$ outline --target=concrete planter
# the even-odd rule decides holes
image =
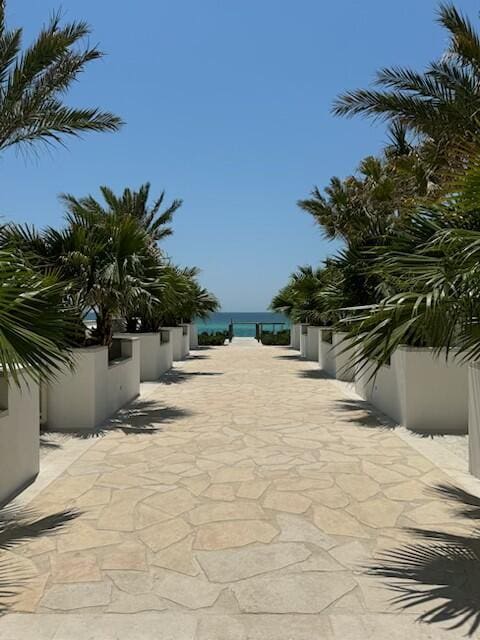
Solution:
[[[192,323],[191,322],[189,326],[190,334],[190,339],[189,348],[192,349],[198,349],[198,328],[196,324]]]
[[[290,329],[291,333],[291,340],[290,344],[291,348],[296,350],[300,350],[300,335],[301,325],[299,324],[292,324]]]
[[[469,364],[468,373],[468,418],[469,450],[469,469],[472,474],[480,479],[480,362],[473,362]]]
[[[310,361],[318,362],[319,356],[319,343],[321,331],[321,328],[317,326],[308,326],[307,329],[306,352],[305,358]]]
[[[162,327],[162,329],[169,330],[170,334],[170,339],[172,343],[172,347],[173,361],[179,361],[184,359],[184,347],[183,326],[177,326],[175,327]]]
[[[140,340],[136,337],[115,338],[113,346],[114,358],[109,360],[108,348],[103,346],[74,349],[76,364],[74,372],[67,369],[47,386],[47,427],[54,429],[79,431],[92,429],[96,427],[139,394],[140,376]]]
[[[7,380],[0,375],[0,506],[17,495],[34,480],[39,471],[39,438],[40,410],[39,385],[31,379],[21,380],[19,387],[12,383],[8,387]]]
[[[300,355],[302,358],[306,358],[307,351],[308,333],[308,326],[310,326],[306,323],[302,323],[300,326]]]
[[[444,355],[434,356],[433,350],[428,348],[423,349],[404,346],[397,349],[394,353],[388,366],[382,367],[373,380],[367,381],[373,369],[368,367],[361,373],[356,375],[356,389],[359,394],[395,421],[416,432],[428,434],[441,433],[461,434],[467,432],[468,424],[468,366],[455,360],[453,355],[446,362]]]
[[[182,358],[180,359],[184,359],[189,355],[190,349],[190,333],[191,325],[189,324],[183,323],[181,324],[182,330]]]
[[[170,339],[170,330],[165,330],[162,337],[162,332],[128,333],[120,334],[116,336],[120,339],[125,338],[137,338],[140,344],[140,381],[152,381],[156,380],[166,371],[172,366],[173,355],[172,350],[172,343]]]
[[[335,353],[333,347],[333,332],[331,328],[327,327],[320,327],[319,344],[319,351],[318,360],[320,368],[330,376],[335,377],[336,375],[336,364]]]
[[[348,335],[347,333],[335,331],[332,336],[333,355],[335,360],[335,377],[340,380],[349,382],[354,380],[355,376],[355,372],[352,364],[354,356],[353,350],[347,348],[349,343],[345,339]]]

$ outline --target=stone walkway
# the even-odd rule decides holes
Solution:
[[[82,451],[59,476],[38,494],[29,505],[42,517],[73,508],[79,513],[59,532],[17,545],[0,555],[0,560],[17,563],[17,576],[28,578],[16,597],[3,602],[10,607],[0,621],[0,640],[124,640],[283,640],[463,638],[480,612],[478,570],[474,562],[458,553],[444,555],[444,542],[470,540],[473,514],[455,515],[451,504],[430,489],[450,481],[439,469],[386,426],[361,401],[346,397],[337,383],[323,377],[315,364],[303,362],[291,350],[272,347],[231,346],[202,350],[167,374],[159,384],[147,385],[141,400],[119,414],[103,438],[68,442],[45,458],[45,465],[53,470],[70,446]],[[429,554],[408,528],[418,527],[442,533],[443,537]],[[468,502],[477,515],[480,501],[459,493],[455,499]],[[430,624],[415,621],[423,614],[429,619],[438,605],[437,620]],[[413,606],[406,610],[392,599],[404,595]],[[467,621],[460,629],[447,630],[464,615]],[[404,577],[416,578],[417,597]],[[393,558],[379,557],[384,550],[396,550]],[[398,551],[406,541],[413,545],[401,555]],[[391,590],[400,581],[407,590]]]

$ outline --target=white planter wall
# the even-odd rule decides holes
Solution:
[[[461,364],[452,357],[447,363],[443,354],[435,357],[431,349],[421,349],[409,347],[400,347],[393,355],[389,366],[382,367],[374,380],[367,383],[368,371],[357,377],[356,389],[364,398],[394,420],[412,430],[422,433],[466,433],[468,428],[468,366]],[[358,377],[364,377],[363,383]]]
[[[309,325],[303,322],[300,326],[300,355],[302,358],[306,358],[307,352],[308,331],[308,327]]]
[[[328,328],[320,327],[319,342],[319,353],[318,360],[320,368],[332,377],[336,377],[336,364],[335,353],[333,349],[333,336],[332,329],[327,327]],[[327,342],[325,339],[328,334],[332,335],[332,342]]]
[[[8,387],[5,377],[0,376],[0,505],[12,499],[34,480],[39,471],[39,443],[40,405],[38,384],[31,379],[21,380],[19,388],[13,383]]]
[[[318,362],[319,354],[319,344],[321,328],[317,326],[308,326],[307,329],[306,352],[305,358],[310,361]]]
[[[160,360],[160,375],[171,369],[173,365],[173,344],[171,331],[169,329],[165,329],[161,328],[162,340],[160,346],[159,358]]]
[[[162,327],[162,329],[168,329],[170,332],[170,339],[172,344],[173,361],[181,361],[184,357],[184,347],[183,328],[180,326],[176,327]]]
[[[189,345],[190,349],[197,349],[199,345],[198,344],[198,328],[196,324],[194,323],[190,323],[189,327],[190,333],[190,341]]]
[[[109,362],[107,346],[91,347],[74,350],[76,363],[75,371],[71,371],[67,369],[48,385],[47,394],[47,424],[49,428],[63,430],[84,430],[93,429],[138,395],[140,388],[140,340],[136,337],[117,338],[121,343],[121,356],[116,360]]]
[[[480,479],[480,363],[476,362],[470,364],[468,374],[468,413],[469,457],[469,469],[472,474]]]
[[[190,324],[185,324],[185,323],[181,325],[182,329],[182,358],[180,359],[184,359],[189,355],[190,349]]]
[[[299,350],[300,350],[300,331],[301,325],[299,324],[292,324],[290,329],[291,333],[291,341],[290,345],[292,349]]]
[[[333,356],[335,360],[335,375],[337,379],[345,381],[353,381],[355,377],[355,372],[353,367],[354,355],[354,351],[348,348],[348,343],[345,339],[348,333],[335,331],[332,336]]]
[[[152,381],[156,380],[167,370],[172,367],[172,344],[170,339],[169,342],[162,344],[160,332],[147,332],[145,333],[119,334],[117,338],[137,338],[140,344],[140,381]]]

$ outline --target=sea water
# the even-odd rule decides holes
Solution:
[[[263,329],[266,331],[272,331],[274,327],[273,323],[285,323],[274,326],[276,331],[283,329],[289,328],[290,324],[287,318],[281,314],[270,312],[218,312],[213,314],[206,320],[199,320],[195,321],[199,333],[206,331],[213,334],[217,331],[227,331],[230,323],[234,323],[234,335],[240,337],[255,337],[255,323],[263,323]],[[249,324],[235,324],[236,323],[251,323]]]

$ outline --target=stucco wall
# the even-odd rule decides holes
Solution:
[[[316,326],[308,326],[307,331],[306,352],[305,356],[307,360],[318,362],[319,354],[320,327]]]
[[[290,344],[291,348],[295,349],[296,350],[300,350],[300,324],[292,324],[291,327],[291,340]]]
[[[121,337],[122,354],[119,359],[109,363],[107,347],[91,347],[74,350],[76,366],[73,371],[67,369],[47,386],[47,427],[54,429],[76,431],[86,430],[94,428],[139,394],[140,384],[140,342],[137,337]]]
[[[9,388],[3,375],[0,380],[2,404],[0,411],[0,505],[8,501],[34,480],[39,470],[39,435],[40,413],[39,386],[31,379],[21,381],[19,387],[12,383]]]
[[[345,381],[353,381],[355,377],[355,373],[353,365],[354,359],[354,354],[352,350],[348,348],[348,341],[345,340],[348,334],[344,332],[334,332],[332,338],[332,344],[334,352],[335,364],[335,375],[337,379]]]
[[[470,364],[468,372],[468,412],[469,456],[469,468],[471,473],[480,479],[480,363],[475,362]]]
[[[300,355],[302,358],[306,358],[307,353],[308,331],[308,324],[304,323],[300,325]]]
[[[189,325],[190,329],[190,349],[197,349],[198,347],[198,328],[196,324],[192,323]]]
[[[180,359],[184,359],[189,355],[190,347],[190,324],[182,324],[182,358]]]
[[[381,367],[373,381],[366,382],[370,369],[356,375],[356,389],[359,394],[395,421],[414,431],[421,433],[466,433],[468,426],[468,367],[451,357],[446,362],[444,354],[436,357],[431,349],[421,349],[409,347],[399,347],[393,355],[389,366]]]
[[[319,357],[318,359],[320,368],[328,374],[334,377],[336,376],[336,364],[335,353],[333,349],[333,336],[332,339],[332,343],[328,342],[325,342],[324,337],[325,332],[332,332],[331,328],[324,328],[320,328],[319,343]]]
[[[184,357],[184,349],[183,330],[181,326],[177,327],[162,327],[162,328],[170,330],[170,339],[172,344],[173,361],[181,361]]]
[[[140,381],[153,381],[158,379],[160,375],[164,372],[161,354],[160,332],[151,332],[147,333],[119,334],[118,338],[126,337],[137,338],[140,345]]]

